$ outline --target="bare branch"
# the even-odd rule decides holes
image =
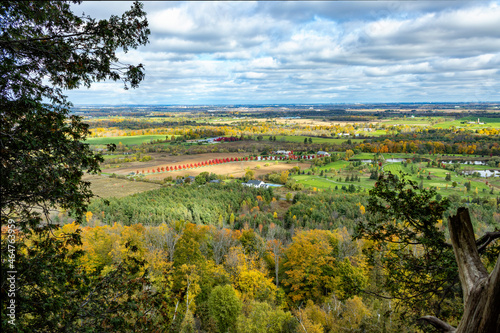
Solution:
[[[484,235],[476,241],[476,245],[478,249],[478,252],[481,253],[485,250],[487,246],[495,240],[500,238],[500,231],[495,231],[493,232],[489,232]]]
[[[440,330],[444,333],[452,333],[456,331],[456,328],[455,328],[447,323],[433,316],[426,316],[419,318],[419,321],[429,324]]]

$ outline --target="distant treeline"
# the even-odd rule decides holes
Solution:
[[[109,120],[100,120],[89,122],[90,128],[108,128],[117,127],[124,130],[137,130],[154,128],[165,127],[171,127],[194,126],[206,126],[210,124],[206,123],[202,123],[190,120],[178,121],[143,121],[131,119],[118,120]]]

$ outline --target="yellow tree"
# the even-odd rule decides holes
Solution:
[[[341,260],[339,256],[339,235],[330,231],[322,230],[299,231],[285,252],[286,261],[284,264],[286,277],[283,282],[289,289],[288,295],[293,302],[299,302],[304,300],[323,301],[333,293],[340,299],[346,299],[358,293],[366,282],[362,269],[352,265],[347,256]]]
[[[280,183],[284,184],[286,183],[288,179],[289,173],[288,171],[282,171],[281,174],[280,179]]]
[[[345,155],[346,159],[350,159],[354,154],[354,152],[350,149],[346,151]]]
[[[289,297],[293,302],[297,302],[308,299],[321,300],[335,290],[335,278],[333,269],[335,262],[332,245],[333,243],[336,247],[337,241],[332,232],[321,230],[299,231],[285,252],[286,258],[284,265],[286,269],[285,273],[286,277],[283,282],[289,289]]]

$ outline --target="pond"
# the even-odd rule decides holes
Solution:
[[[484,161],[466,161],[464,162],[460,162],[460,164],[467,165],[486,165],[486,162]],[[440,163],[447,164],[453,164],[456,162],[452,161],[445,161]]]
[[[464,172],[465,175],[478,174],[479,174],[479,176],[484,178],[491,177],[499,177],[500,175],[500,171],[496,170],[473,170],[475,171],[470,171]]]

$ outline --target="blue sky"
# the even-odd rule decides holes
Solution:
[[[144,63],[146,70],[146,78],[138,89],[125,91],[121,83],[107,82],[95,83],[90,89],[84,88],[66,92],[75,105],[84,104],[232,104],[287,103],[426,102],[465,102],[500,101],[500,1],[412,1],[228,2],[217,2],[144,2],[151,31],[149,45],[119,55],[121,62]],[[73,6],[75,13],[84,13],[102,19],[112,14],[120,14],[130,7],[130,2],[86,2]]]

